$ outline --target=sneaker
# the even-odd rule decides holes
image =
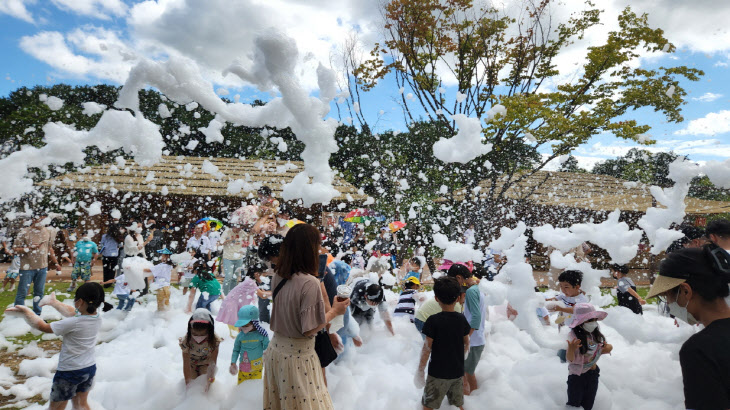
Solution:
[[[67,293],[68,292],[70,293],[75,291],[75,287],[71,286],[67,289]]]

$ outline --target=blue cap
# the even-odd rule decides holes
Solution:
[[[240,308],[238,312],[238,321],[233,325],[236,327],[242,327],[247,325],[253,320],[258,320],[259,314],[258,307],[251,305],[247,305]]]
[[[164,248],[160,250],[157,250],[157,253],[161,254],[172,255],[173,253],[173,252],[166,248]]]

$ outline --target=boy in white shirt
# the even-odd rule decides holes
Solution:
[[[559,275],[558,280],[560,288],[562,293],[558,295],[553,299],[563,303],[565,307],[555,305],[550,307],[548,310],[560,312],[559,317],[554,321],[561,327],[564,325],[570,326],[573,319],[574,306],[578,303],[589,303],[587,296],[582,292],[581,288],[583,273],[578,270],[566,270]]]
[[[134,297],[131,297],[131,289],[123,273],[117,277],[101,283],[103,285],[114,283],[115,286],[112,292],[119,300],[118,310],[122,310],[128,313],[132,308],[136,300]]]
[[[145,269],[145,272],[151,273],[154,279],[153,287],[157,289],[157,294],[158,311],[163,311],[168,309],[170,305],[170,288],[171,276],[174,266],[170,259],[171,251],[166,248],[157,251],[160,255],[160,263],[149,269]]]

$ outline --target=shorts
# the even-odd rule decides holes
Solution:
[[[251,361],[251,372],[246,372],[238,371],[238,384],[241,384],[245,380],[262,379],[263,367],[263,360],[264,359],[261,358]]]
[[[166,310],[170,305],[170,286],[166,286],[157,290],[156,297],[157,298],[158,310]]]
[[[470,347],[469,352],[464,364],[464,372],[471,375],[475,374],[475,370],[479,362],[484,349],[484,345],[480,346],[476,346]]]
[[[57,371],[54,376],[52,386],[50,397],[50,402],[62,402],[70,400],[78,393],[84,393],[90,391],[92,387],[94,378],[96,371],[96,364],[86,368],[70,371]]]
[[[460,407],[464,405],[463,392],[463,377],[452,379],[442,379],[433,377],[428,374],[422,398],[422,405],[429,408],[435,409],[439,409],[445,395],[447,396],[449,405]]]
[[[19,273],[19,271],[14,271],[8,270],[6,273],[5,279],[15,279],[18,277]]]
[[[84,281],[89,281],[91,277],[91,261],[86,262],[76,261],[72,270],[71,279],[74,281],[78,280],[79,278]]]

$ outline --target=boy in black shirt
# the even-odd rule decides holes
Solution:
[[[455,304],[461,293],[460,285],[455,278],[446,277],[435,280],[434,291],[435,297],[443,311],[430,316],[424,324],[423,333],[426,338],[421,354],[420,364],[415,379],[416,387],[425,387],[422,399],[423,409],[439,409],[445,395],[447,395],[449,404],[463,409],[463,390],[464,358],[469,348],[469,341],[470,325],[462,314],[454,311]],[[428,376],[424,382],[424,372],[429,356]]]

